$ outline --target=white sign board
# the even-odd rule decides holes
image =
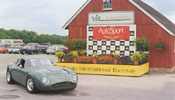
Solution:
[[[134,24],[135,20],[135,15],[133,11],[125,11],[127,12],[123,11],[124,12],[119,11],[115,12],[117,11],[113,12],[109,12],[93,13],[89,13],[89,19],[88,17],[89,23],[89,25],[108,25],[123,24]]]

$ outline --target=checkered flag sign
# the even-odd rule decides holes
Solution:
[[[130,56],[136,51],[136,47],[134,43],[134,41],[136,38],[136,25],[130,25],[126,26],[127,25],[123,26],[111,26],[113,27],[105,26],[87,26],[87,55],[91,56],[95,52],[97,52],[99,54],[111,54],[116,51],[121,56]]]

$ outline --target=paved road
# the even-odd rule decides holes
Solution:
[[[141,77],[129,77],[113,76],[91,75],[79,75],[79,80],[78,87],[73,91],[51,92],[43,92],[36,94],[29,94],[23,86],[17,84],[11,85],[7,84],[5,79],[6,67],[8,63],[13,62],[18,58],[23,56],[24,55],[6,54],[0,54],[0,100],[175,100],[175,74],[159,74],[161,73],[148,74]],[[55,62],[58,60],[52,55],[47,56],[53,61]],[[44,55],[42,56],[46,56],[48,55]]]

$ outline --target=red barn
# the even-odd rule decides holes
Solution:
[[[90,13],[104,13],[108,12],[108,13],[117,11],[118,12],[134,12],[134,23],[132,24],[136,25],[136,33],[137,33],[136,37],[139,38],[147,38],[149,41],[149,57],[150,67],[155,68],[166,68],[171,69],[175,68],[175,25],[165,17],[154,9],[140,0],[87,0],[83,6],[71,17],[63,27],[64,29],[68,29],[69,31],[69,42],[70,42],[74,39],[87,39],[87,30],[89,24],[89,20],[88,18]],[[157,51],[154,47],[155,43],[163,42],[167,45],[167,49],[161,52]]]

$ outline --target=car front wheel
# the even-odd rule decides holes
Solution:
[[[32,77],[29,76],[26,81],[26,88],[29,93],[37,93],[38,91],[32,78]]]
[[[12,77],[10,71],[9,73],[9,69],[6,74],[6,79],[8,84],[13,84],[14,82],[13,78]]]

